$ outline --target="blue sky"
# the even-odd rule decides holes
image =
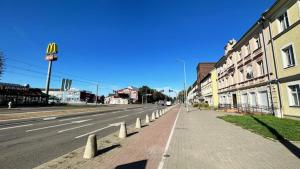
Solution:
[[[95,91],[95,85],[85,81],[100,82],[100,94],[107,94],[113,89],[124,87],[130,85],[137,86],[148,85],[154,88],[164,88],[169,87],[176,90],[183,89],[183,80],[182,65],[175,60],[182,59],[186,61],[187,71],[187,81],[190,86],[196,79],[196,65],[200,62],[206,62],[217,61],[224,53],[223,49],[227,41],[233,38],[238,39],[250,28],[263,12],[271,6],[275,0],[253,0],[249,1],[233,0],[224,1],[220,0],[201,1],[197,0],[134,0],[75,0],[71,1],[65,0],[0,0],[0,50],[4,52],[6,59],[6,71],[0,81],[23,84],[29,83],[34,87],[45,87],[47,63],[44,59],[46,47],[49,42],[56,42],[59,47],[58,61],[53,64],[53,80],[50,87],[59,87],[61,77],[73,79],[73,87]]]

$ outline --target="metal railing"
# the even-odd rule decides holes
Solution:
[[[236,109],[238,113],[246,113],[253,114],[258,113],[269,114],[273,114],[276,109],[269,106],[265,106],[259,105],[255,106],[248,104],[235,104],[237,105],[229,104],[219,104],[218,108],[221,110]]]

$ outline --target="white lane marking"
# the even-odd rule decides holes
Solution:
[[[90,116],[100,116],[105,115],[103,112],[102,114],[98,114],[92,115]]]
[[[74,138],[77,139],[88,135],[93,134],[98,131],[100,131],[111,127],[113,126],[108,126],[101,128],[90,132],[82,135],[80,135]]]
[[[84,118],[86,117],[73,117],[75,118],[71,118],[59,120],[59,121],[63,121],[61,122],[66,121],[77,119]]]
[[[46,117],[48,118],[43,118],[44,121],[51,120],[53,120],[57,118],[58,117]]]
[[[32,124],[28,124],[24,125],[12,126],[10,127],[0,128],[0,130],[3,130],[17,128],[24,127],[34,125]]]
[[[124,122],[117,122],[119,123],[115,123],[108,125],[111,126],[116,126],[114,127],[119,126],[122,125],[120,124]]]
[[[117,119],[124,118],[124,117],[128,117],[130,115],[123,115],[125,116],[121,116],[117,117]]]
[[[61,133],[72,130],[84,127],[93,125],[96,123],[90,123],[85,125],[84,125],[71,128],[63,130],[58,131],[57,133]]]
[[[166,159],[167,158],[163,156],[166,155],[169,147],[170,145],[171,140],[174,132],[177,121],[181,110],[181,108],[180,106],[180,110],[179,110],[175,120],[170,134],[165,148],[162,158],[159,164],[158,169],[162,169],[164,165],[164,163]]]
[[[84,122],[91,120],[92,119],[88,119],[88,120],[74,121],[67,123],[61,124],[50,126],[38,128],[33,129],[29,130],[26,130],[26,132],[28,132],[40,130],[51,128],[62,126],[73,124],[76,124]]]

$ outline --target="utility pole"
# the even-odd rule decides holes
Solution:
[[[97,100],[98,102],[98,88],[99,84],[96,84],[96,105],[98,104]]]

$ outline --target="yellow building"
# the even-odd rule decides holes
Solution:
[[[271,39],[267,45],[268,52],[272,57],[274,64],[273,68],[273,72],[275,72],[275,79],[273,83],[277,85],[278,99],[278,107],[280,111],[279,117],[288,116],[300,116],[300,48],[300,0],[277,0],[275,4],[265,13],[263,15],[264,21],[266,26],[269,30],[269,36]]]
[[[213,69],[208,75],[204,77],[200,83],[201,91],[202,101],[207,103],[212,107],[218,107],[218,95],[217,78],[217,74],[216,69]]]

